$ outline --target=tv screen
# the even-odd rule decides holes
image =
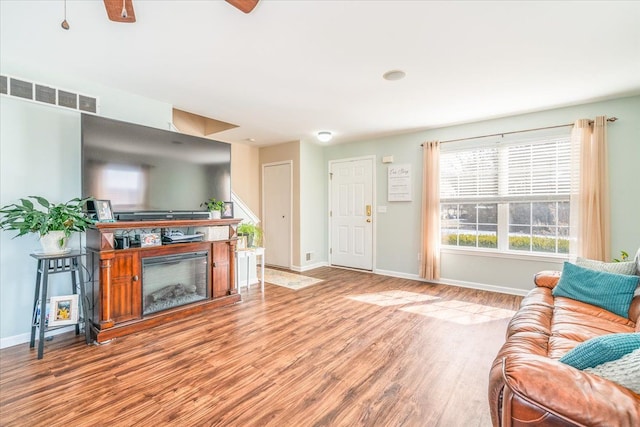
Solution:
[[[103,200],[110,200],[114,213],[174,212],[207,210],[201,204],[212,197],[225,201],[231,200],[231,146],[227,143],[119,121],[83,113],[81,121],[82,161],[82,196]]]

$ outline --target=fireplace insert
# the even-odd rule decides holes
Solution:
[[[161,311],[207,299],[209,298],[208,275],[208,253],[204,251],[142,258],[142,293],[143,315],[147,315]]]

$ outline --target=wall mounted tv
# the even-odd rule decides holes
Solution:
[[[82,113],[81,124],[82,158],[82,196],[103,200],[110,200],[117,220],[188,219],[207,217],[205,210],[200,204],[212,197],[226,201],[231,200],[231,146],[227,143],[124,122]]]

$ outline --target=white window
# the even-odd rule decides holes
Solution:
[[[441,237],[443,246],[465,247],[534,253],[550,253],[563,254],[569,251],[570,145],[570,135],[566,135],[488,144],[476,143],[473,147],[450,149],[443,145],[440,164]]]

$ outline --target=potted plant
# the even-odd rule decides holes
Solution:
[[[0,214],[4,214],[0,221],[0,229],[18,231],[17,237],[30,233],[39,233],[43,253],[57,253],[65,251],[70,235],[74,232],[82,232],[95,222],[86,216],[82,209],[88,199],[74,198],[65,203],[53,204],[43,197],[37,196],[30,196],[20,199],[20,204],[11,204],[0,208]],[[29,199],[35,200],[36,204]]]
[[[212,197],[207,201],[203,202],[200,206],[202,207],[206,206],[208,211],[210,212],[210,219],[221,219],[221,212],[224,207],[224,201],[219,201]]]
[[[249,247],[260,246],[262,238],[262,229],[256,225],[251,223],[243,223],[238,226],[237,230],[238,236],[247,236],[247,246]]]

